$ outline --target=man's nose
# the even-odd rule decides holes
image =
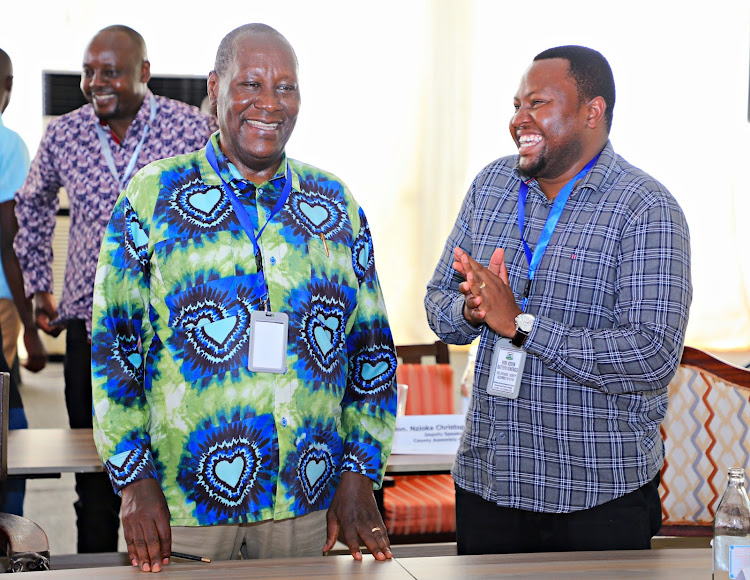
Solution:
[[[530,117],[527,108],[522,105],[517,108],[511,119],[511,125],[516,128],[517,128],[530,121]]]
[[[101,86],[105,84],[105,80],[104,76],[101,71],[95,69],[92,73],[90,80],[90,86]]]
[[[281,108],[280,100],[277,91],[273,88],[263,88],[258,95],[254,104],[256,108],[265,109],[263,110],[270,111],[277,110]]]

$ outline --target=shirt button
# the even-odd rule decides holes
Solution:
[[[500,432],[498,436],[499,436],[500,439],[505,439],[506,437],[506,433],[504,432]]]
[[[276,264],[276,260],[275,256],[272,256],[270,259],[271,266]]]
[[[262,188],[258,188],[257,190],[257,194],[262,195],[264,191],[263,190]]]
[[[287,425],[287,420],[284,416],[281,421],[282,427],[286,427]]]

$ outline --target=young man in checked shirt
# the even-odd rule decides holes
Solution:
[[[473,181],[426,293],[425,304],[431,328],[446,342],[465,345],[481,335],[471,404],[453,472],[456,485],[457,535],[459,554],[648,548],[661,523],[658,483],[664,452],[659,427],[667,408],[667,386],[679,364],[692,294],[688,227],[679,205],[663,185],[616,154],[608,138],[615,101],[614,78],[605,57],[589,48],[570,46],[542,51],[526,71],[514,100],[510,129],[519,153],[490,163]]]

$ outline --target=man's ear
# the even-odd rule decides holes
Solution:
[[[604,98],[600,96],[597,96],[587,103],[587,124],[589,128],[593,129],[599,126],[604,120],[607,104]]]
[[[215,107],[217,103],[218,97],[218,74],[214,71],[210,71],[207,81],[207,92],[211,105]]]
[[[141,67],[141,82],[146,83],[150,80],[150,63],[148,60],[144,60]]]

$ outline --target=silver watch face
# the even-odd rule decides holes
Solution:
[[[519,330],[526,333],[530,332],[534,322],[535,318],[532,314],[526,313],[520,313],[515,319],[516,325]]]

